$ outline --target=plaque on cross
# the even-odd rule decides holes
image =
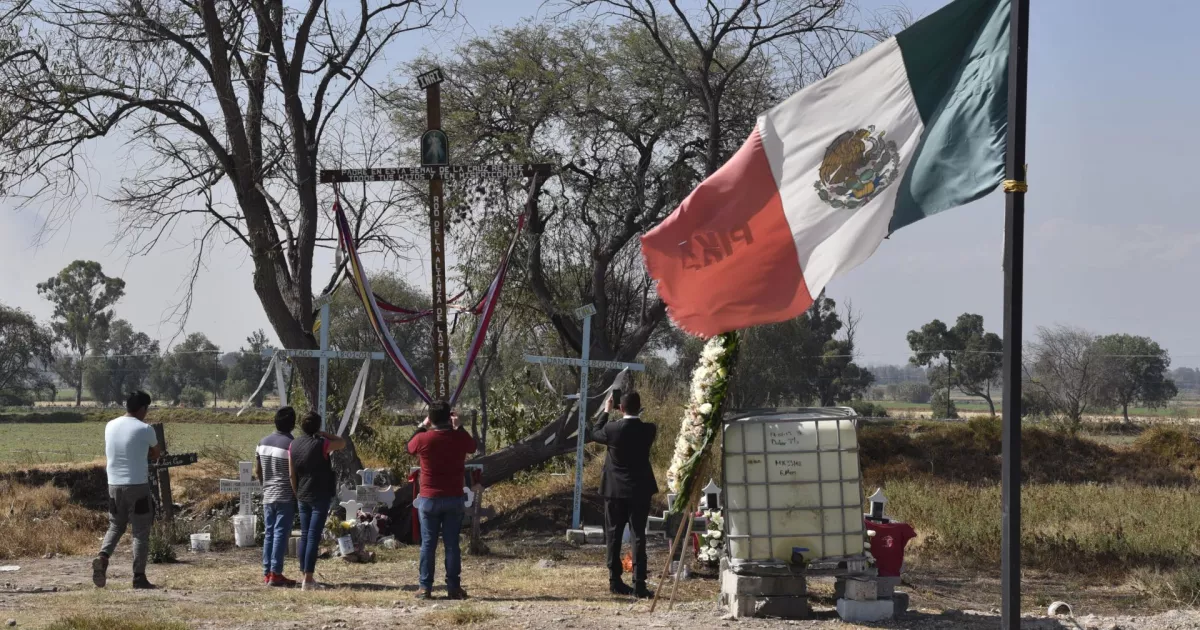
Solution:
[[[239,476],[237,480],[221,479],[219,483],[219,492],[227,494],[239,494],[239,515],[251,515],[253,511],[253,496],[261,493],[261,483],[253,479],[253,462],[239,462]]]
[[[434,353],[433,389],[430,393],[432,400],[446,402],[450,400],[450,357],[445,269],[445,216],[443,183],[446,179],[532,177],[547,177],[552,171],[551,164],[510,164],[454,165],[449,163],[449,145],[447,136],[441,128],[441,104],[440,85],[446,78],[439,67],[418,75],[418,86],[426,91],[426,132],[421,136],[420,147],[422,165],[418,167],[384,168],[345,170],[321,170],[320,183],[399,181],[429,181],[429,199],[430,244],[433,323],[432,332],[432,346]]]

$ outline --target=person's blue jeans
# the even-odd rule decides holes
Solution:
[[[331,503],[330,498],[311,502],[299,502],[301,534],[298,544],[298,550],[301,572],[306,574],[314,572],[322,536]]]
[[[437,540],[440,532],[444,545],[446,580],[447,588],[452,591],[460,588],[461,560],[460,535],[465,514],[465,497],[448,497],[440,498],[418,497],[415,503],[418,510],[421,533],[420,568],[420,587],[425,590],[431,590],[433,585],[436,561]]]
[[[281,502],[264,503],[264,530],[263,559],[264,575],[272,573],[282,575],[289,541],[296,510],[295,503],[291,501]]]

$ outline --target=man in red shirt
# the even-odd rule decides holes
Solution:
[[[419,599],[429,599],[432,595],[437,540],[440,533],[445,546],[445,564],[448,598],[459,600],[468,598],[460,583],[461,563],[460,534],[465,514],[464,478],[466,457],[477,450],[476,440],[461,426],[457,415],[450,412],[449,404],[436,402],[429,405],[429,416],[424,420],[408,443],[408,452],[420,458],[420,494],[413,504],[418,510],[421,534]]]

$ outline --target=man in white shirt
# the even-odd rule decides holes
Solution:
[[[133,547],[133,589],[151,589],[156,588],[146,579],[145,572],[149,548],[149,537],[154,515],[149,482],[149,462],[161,456],[154,430],[144,422],[151,402],[150,395],[138,390],[130,395],[126,404],[127,414],[106,423],[105,442],[109,499],[109,528],[103,540],[99,554],[93,561],[93,582],[97,588],[106,586],[108,562],[128,524],[132,526]]]

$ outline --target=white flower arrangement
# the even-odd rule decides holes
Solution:
[[[718,564],[725,548],[725,541],[723,537],[723,518],[720,512],[715,510],[703,512],[708,524],[705,532],[700,535],[701,543],[701,548],[696,559],[702,564],[712,566]]]
[[[670,509],[675,512],[686,512],[693,508],[687,505],[696,468],[712,443],[721,424],[721,410],[727,390],[729,372],[735,358],[738,345],[737,333],[727,333],[712,338],[706,343],[694,372],[690,392],[690,399],[685,409],[671,464],[667,473],[667,485],[676,496],[676,502]]]

